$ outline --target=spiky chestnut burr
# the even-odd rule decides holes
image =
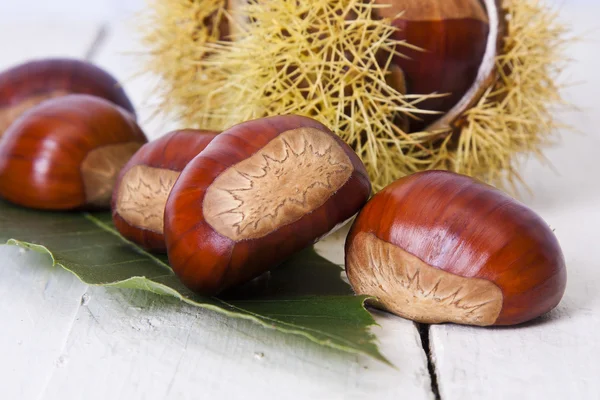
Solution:
[[[204,21],[229,13],[224,0],[174,1],[167,3],[155,0],[148,11],[149,20],[145,30],[149,56],[148,70],[162,77],[160,91],[164,100],[160,111],[173,112],[189,126],[221,130],[243,121],[272,115],[293,114],[311,116],[329,127],[355,150],[367,168],[376,191],[402,176],[428,169],[445,169],[469,175],[514,191],[522,181],[518,173],[525,154],[538,154],[551,142],[558,127],[556,110],[562,107],[559,76],[567,61],[565,49],[572,42],[558,14],[538,0],[502,1],[498,12],[507,29],[496,37],[503,39],[492,64],[498,66],[484,94],[473,91],[477,100],[458,115],[455,111],[436,116],[428,131],[407,133],[403,120],[426,117],[421,108],[430,98],[404,92],[401,68],[390,59],[381,59],[380,54],[406,54],[416,51],[411,43],[394,40],[398,32],[389,18],[381,18],[382,5],[360,0],[333,0],[252,2],[240,11],[247,22],[242,39],[218,44],[219,34]],[[486,8],[491,36],[494,15]],[[486,51],[493,50],[493,40],[487,40]],[[441,94],[449,91],[441,86],[432,90]],[[426,48],[416,56],[431,56]],[[431,40],[437,40],[441,35],[431,35]],[[432,65],[424,65],[423,70],[430,70]],[[454,0],[439,3],[454,4]]]

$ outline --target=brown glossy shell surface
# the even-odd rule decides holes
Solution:
[[[431,171],[412,175],[395,182],[379,193],[367,204],[356,219],[346,242],[346,267],[351,284],[361,294],[379,279],[404,281],[409,277],[414,280],[416,270],[430,277],[413,286],[416,300],[419,290],[432,294],[445,292],[442,299],[464,309],[461,315],[449,313],[447,321],[483,325],[511,325],[521,323],[542,315],[556,306],[562,297],[566,286],[566,271],[564,258],[558,242],[551,229],[537,214],[502,192],[465,176],[439,171]],[[471,301],[468,297],[479,292],[468,280],[486,280],[500,289],[503,304],[497,318],[490,319],[491,312],[474,321],[469,321],[469,311],[474,306],[487,307],[499,297],[491,295],[487,301]],[[399,291],[387,290],[387,294],[381,292],[365,293],[379,295],[382,307],[391,310],[402,306]],[[457,292],[443,287],[448,283],[447,273],[463,280],[455,282]],[[366,233],[378,239],[369,246],[360,243]],[[431,315],[423,311],[421,315],[410,315],[415,320],[427,322]],[[406,259],[417,260],[420,267],[407,270]],[[430,274],[434,269],[445,272],[436,276]],[[378,255],[375,263],[371,261],[373,254]]]
[[[459,102],[475,81],[485,53],[490,27],[485,7],[480,0],[376,0],[375,3],[388,6],[378,9],[379,17],[393,18],[393,25],[399,29],[393,38],[415,45],[419,50],[403,47],[399,50],[405,57],[398,56],[394,58],[394,63],[404,71],[408,94],[448,94],[448,96],[426,100],[418,105],[420,109],[433,111],[446,112]],[[421,130],[440,117],[440,115],[418,115],[423,121],[411,121],[411,131]]]
[[[108,207],[112,188],[119,171],[146,139],[131,114],[100,98],[86,95],[68,95],[38,105],[21,116],[7,131],[0,141],[0,196],[14,203],[33,208],[62,210],[66,209]]]
[[[0,108],[0,137],[8,128],[18,117],[29,109],[39,104],[44,101],[69,94],[69,92],[62,90],[56,90],[45,93],[32,95],[21,101],[14,104],[8,105]]]
[[[197,292],[211,295],[251,279],[281,263],[293,254],[309,245],[355,214],[370,196],[370,185],[364,166],[353,151],[323,125],[311,119],[297,116],[279,116],[247,122],[236,126],[219,135],[182,173],[171,193],[165,211],[165,233],[170,261],[174,270],[186,285]],[[231,207],[224,210],[216,199],[221,196]],[[244,197],[246,190],[256,191],[257,197]],[[214,189],[215,197],[208,197]]]
[[[135,115],[135,109],[116,79],[103,70],[85,61],[73,59],[42,59],[21,64],[0,73],[0,136],[16,118],[28,109],[48,99],[69,94],[88,94],[103,98],[119,106]]]
[[[122,235],[147,249],[155,251],[166,251],[164,233],[164,212],[165,204],[172,188],[181,172],[189,162],[203,150],[216,136],[216,132],[190,129],[171,132],[158,139],[144,145],[129,161],[122,170],[117,181],[112,201],[113,221],[116,227]]]

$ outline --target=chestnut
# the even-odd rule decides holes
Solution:
[[[443,128],[464,111],[486,87],[482,88],[493,69],[502,21],[499,17],[499,7],[495,0],[375,0],[375,4],[383,6],[376,9],[377,17],[390,18],[394,26],[398,28],[393,38],[399,41],[404,41],[417,48],[402,46],[392,62],[404,72],[407,94],[426,95],[436,93],[446,96],[427,99],[419,104],[420,109],[452,114],[431,128],[430,125],[442,117],[438,114],[419,114],[419,120],[412,120],[410,130],[419,131],[427,128],[432,129]],[[455,106],[460,109],[451,111]]]
[[[164,223],[164,209],[167,198],[180,173],[189,162],[205,148],[216,135],[216,132],[196,130],[189,130],[174,131],[144,145],[138,150],[121,171],[116,182],[112,200],[112,212],[114,225],[124,237],[151,251],[165,251],[166,247],[163,233]]]
[[[19,205],[37,209],[58,210],[89,208],[105,208],[109,206],[114,183],[118,173],[128,160],[147,140],[130,113],[101,98],[88,95],[68,95],[41,103],[24,114],[12,124],[0,140],[0,197]]]
[[[566,284],[566,271],[564,258],[558,242],[551,229],[536,213],[497,189],[465,176],[443,171],[430,171],[415,174],[394,182],[371,199],[359,214],[350,230],[345,246],[346,270],[350,282],[356,292],[378,298],[374,305],[406,318],[425,323],[449,322],[473,325],[514,325],[533,319],[553,309],[563,297]]]
[[[116,79],[103,70],[85,61],[73,59],[42,59],[24,63],[11,68],[0,73],[0,136],[16,118],[28,109],[46,100],[68,94],[87,94],[101,97],[119,106],[135,115],[133,106]]]
[[[278,265],[295,253],[310,245],[355,215],[368,199],[371,189],[367,173],[363,164],[351,148],[322,124],[307,117],[288,115],[254,120],[237,125],[220,134],[182,171],[169,196],[165,209],[165,235],[169,260],[175,272],[188,288],[205,295],[213,295],[247,281]]]

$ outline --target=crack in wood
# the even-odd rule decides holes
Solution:
[[[427,324],[416,323],[417,329],[420,335],[421,339],[421,344],[424,352],[427,359],[427,365],[430,378],[431,385],[431,389],[436,400],[441,400],[441,394],[440,394],[437,376],[437,371],[434,358],[432,354],[430,341],[430,337],[431,325]]]

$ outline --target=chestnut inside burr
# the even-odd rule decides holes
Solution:
[[[116,179],[120,171],[127,162],[142,145],[144,143],[136,142],[127,142],[99,147],[88,153],[81,165],[81,173],[85,191],[86,203],[93,206],[104,207],[109,205]]]
[[[357,293],[370,295],[378,298],[377,306],[401,316],[421,323],[438,323],[449,322],[472,325],[487,326],[494,324],[502,310],[503,296],[501,289],[492,282],[483,279],[461,277],[433,267],[400,248],[378,238],[374,234],[361,232],[354,239],[347,253],[347,270],[349,279]]]
[[[375,14],[381,18],[390,18],[399,30],[395,35],[396,39],[406,41],[417,48],[400,50],[406,57],[396,57],[394,62],[402,68],[406,78],[407,94],[443,94],[442,97],[427,99],[417,106],[423,110],[440,112],[440,114],[426,114],[416,115],[420,120],[412,120],[409,129],[413,131],[449,130],[467,109],[473,106],[493,83],[496,77],[495,62],[502,45],[506,22],[501,18],[503,13],[499,0],[375,0],[376,4],[384,6],[376,9]],[[398,90],[398,86],[393,81],[389,84]]]
[[[317,129],[311,128],[299,128],[282,133],[251,157],[229,168],[217,178],[207,190],[203,205],[203,213],[207,222],[219,233],[235,241],[260,238],[283,226],[296,221],[321,206],[339,189],[348,181],[353,171],[353,165],[341,146],[329,135]]]
[[[411,0],[376,0],[377,4],[385,5],[386,7],[378,8],[377,12],[381,17],[394,18],[400,16],[401,19],[414,21],[427,20],[462,19],[469,18],[488,22],[486,12],[480,0],[453,0],[433,1]]]
[[[503,43],[506,26],[503,13],[498,4],[497,0],[481,0],[487,11],[487,18],[489,22],[489,32],[485,52],[476,77],[471,86],[458,103],[443,116],[428,127],[429,130],[444,129],[453,124],[464,112],[476,103],[490,86],[494,80],[496,75],[496,57]]]
[[[22,114],[29,109],[47,100],[63,96],[68,94],[68,91],[56,90],[41,94],[33,95],[23,99],[17,103],[9,105],[4,107],[0,107],[0,137],[8,127]]]
[[[180,172],[159,168],[150,167],[145,165],[136,165],[125,173],[117,192],[116,211],[126,222],[133,226],[162,234],[164,230],[164,211],[166,202],[172,188],[180,174]]]

